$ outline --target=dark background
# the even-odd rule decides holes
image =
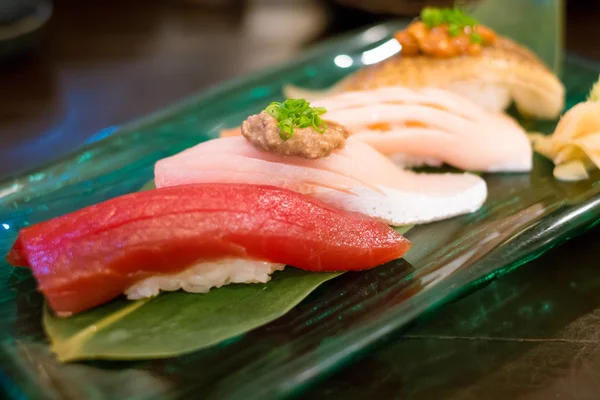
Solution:
[[[40,166],[94,139],[97,132],[154,111],[191,94],[235,76],[249,73],[293,58],[302,49],[319,40],[387,18],[340,7],[325,1],[270,1],[257,6],[234,0],[223,6],[184,2],[57,0],[53,16],[40,37],[36,52],[15,58],[4,58],[0,64],[0,178]],[[403,338],[388,343],[304,395],[306,399],[412,399],[493,400],[600,399],[600,280],[590,278],[599,273],[597,239],[600,232],[597,228],[498,281],[418,322]],[[570,51],[600,61],[599,19],[600,1],[567,1],[566,47]]]
[[[375,15],[339,6],[335,2],[322,0],[264,0],[260,1],[222,0],[155,1],[149,0],[56,0],[52,18],[37,38],[39,42],[37,50],[27,56],[0,59],[0,180],[45,164],[98,137],[97,132],[123,123],[129,120],[148,114],[184,97],[225,80],[292,59],[299,51],[324,38],[385,19],[386,15]],[[572,1],[568,2],[566,48],[591,58],[600,59],[600,42],[597,38],[597,22],[600,17],[600,1]],[[3,44],[0,39],[0,56]],[[405,1],[414,4],[420,1]]]

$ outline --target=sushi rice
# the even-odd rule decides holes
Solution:
[[[211,288],[216,288],[233,283],[267,283],[271,278],[271,274],[284,269],[285,264],[281,264],[261,261],[241,259],[223,259],[216,261],[199,263],[179,273],[153,276],[137,282],[125,291],[127,298],[131,300],[141,299],[156,296],[162,291],[176,291],[181,289],[187,292],[196,293],[208,293]]]

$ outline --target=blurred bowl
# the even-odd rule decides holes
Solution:
[[[0,0],[0,61],[6,61],[28,53],[34,50],[40,42],[42,33],[44,27],[51,17],[53,10],[53,6],[51,0],[38,0],[34,1],[16,0]]]

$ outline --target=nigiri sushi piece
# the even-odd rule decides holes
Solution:
[[[398,87],[383,88],[341,93],[312,103],[327,110],[327,119],[345,126],[353,137],[361,140],[403,167],[438,166],[444,163],[468,171],[497,172],[526,172],[532,169],[532,147],[524,129],[510,117],[502,113],[488,111],[465,98],[447,90],[431,88],[413,89]],[[241,128],[221,132],[222,137],[241,135]]]
[[[480,208],[487,196],[487,188],[484,180],[476,175],[467,173],[453,174],[425,174],[401,170],[388,159],[360,140],[352,137],[346,140],[344,147],[334,150],[328,157],[313,159],[285,155],[259,150],[243,137],[239,136],[212,140],[198,145],[171,157],[158,161],[155,166],[155,182],[157,187],[166,187],[196,183],[208,183],[217,182],[263,184],[285,188],[309,195],[337,208],[367,215],[391,225],[399,226],[430,222],[473,212]]]
[[[60,316],[68,316],[104,303],[126,292],[133,298],[147,297],[156,294],[157,290],[195,289],[215,287],[232,282],[265,282],[270,273],[287,265],[315,272],[369,269],[403,256],[411,243],[390,227],[371,218],[335,209],[307,196],[286,189],[269,186],[218,183],[170,187],[126,195],[21,230],[7,258],[12,265],[30,267],[51,307]]]
[[[341,92],[367,90],[383,87],[396,86],[411,88],[435,87],[452,91],[465,97],[490,111],[496,112],[505,110],[513,101],[520,113],[528,117],[543,119],[556,119],[564,108],[565,87],[557,77],[533,52],[509,39],[495,34],[488,29],[475,22],[471,25],[460,26],[444,23],[443,19],[437,18],[433,21],[426,21],[415,21],[405,30],[397,33],[395,37],[403,47],[401,52],[381,62],[366,66],[343,79],[329,89],[317,91],[304,89],[290,85],[283,90],[286,98],[304,98],[312,102]],[[455,32],[451,30],[457,28],[464,28]],[[485,42],[487,35],[491,39]]]
[[[344,93],[314,103],[328,110],[327,118],[345,126],[354,137],[363,141],[385,155],[408,167],[425,165],[438,166],[443,163],[468,171],[499,172],[526,172],[532,169],[532,149],[525,130],[510,117],[502,113],[489,112],[467,99],[446,90],[430,88],[414,89],[396,87]]]

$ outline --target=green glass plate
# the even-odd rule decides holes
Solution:
[[[0,260],[0,388],[8,398],[112,399],[137,398],[267,399],[294,395],[335,370],[351,362],[381,340],[399,332],[415,318],[510,271],[565,240],[592,227],[600,214],[600,172],[594,172],[589,180],[577,183],[559,183],[552,178],[552,164],[536,155],[532,174],[486,174],[490,197],[482,209],[473,214],[415,228],[407,236],[415,243],[407,258],[363,273],[348,273],[323,285],[291,312],[275,322],[217,346],[179,358],[151,361],[59,364],[50,352],[41,325],[42,297],[35,289],[35,283],[27,270],[12,268]],[[355,68],[362,53],[384,44],[402,23],[387,23],[325,43],[304,55],[299,61],[255,76],[226,84],[150,117],[121,128],[116,134],[35,173],[0,183],[0,252],[7,252],[20,228],[136,189],[151,178],[154,161],[216,136],[221,128],[237,126],[248,114],[256,113],[272,100],[281,99],[281,86],[288,83],[316,88],[329,86]],[[568,107],[582,100],[598,75],[598,67],[567,56],[562,77],[568,89]],[[334,64],[336,55],[350,55],[356,65],[343,69]],[[536,124],[528,122],[527,128],[550,132],[554,123]]]

